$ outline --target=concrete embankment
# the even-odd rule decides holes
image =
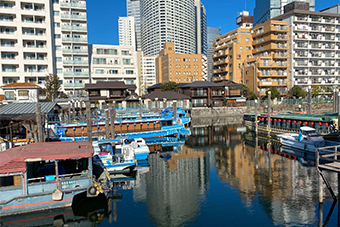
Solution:
[[[220,125],[235,124],[242,123],[244,113],[250,113],[255,112],[255,107],[219,107],[209,108],[203,107],[205,108],[193,108],[191,111],[192,125]],[[332,104],[312,104],[312,111],[325,112],[332,112]],[[292,105],[282,106],[278,105],[273,107],[273,111],[298,111],[298,106]],[[264,106],[258,106],[258,112],[264,112]]]

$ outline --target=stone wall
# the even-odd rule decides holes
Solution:
[[[192,118],[209,117],[218,117],[235,116],[239,115],[243,117],[243,114],[248,112],[248,108],[246,107],[215,107],[211,108],[193,108],[191,111],[191,116]]]

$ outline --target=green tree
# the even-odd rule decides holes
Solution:
[[[242,96],[246,97],[247,99],[249,95],[249,89],[246,85],[242,84],[241,91]]]
[[[46,76],[46,82],[45,86],[46,94],[46,101],[54,101],[58,96],[60,91],[61,85],[60,86],[60,81],[57,75],[49,74],[51,75]]]
[[[291,98],[296,98],[296,99],[300,97],[305,98],[307,94],[306,91],[304,91],[300,86],[296,86],[295,84],[295,86],[291,88],[288,92],[288,97]]]
[[[254,100],[258,99],[258,98],[254,91],[250,91],[247,98],[249,100]]]
[[[164,91],[175,91],[175,93],[178,89],[178,85],[177,83],[172,81],[167,81],[169,82],[162,83],[161,86],[161,90]]]
[[[280,98],[281,94],[280,93],[275,87],[271,87],[270,89],[266,91],[266,96],[267,94],[266,98],[268,98],[268,92],[271,91],[271,99]]]
[[[323,93],[323,89],[318,85],[311,85],[311,89],[313,89],[311,91],[312,95],[318,95],[322,93]]]

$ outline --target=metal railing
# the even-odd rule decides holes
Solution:
[[[307,103],[307,98],[302,98],[304,99],[282,99],[272,100],[271,103],[272,106],[277,106],[296,105],[306,105]],[[328,104],[333,103],[333,99],[331,98],[312,98],[312,104]],[[246,102],[246,106],[249,107],[255,107],[255,101],[253,100],[247,100]],[[263,106],[267,105],[268,101],[266,100],[258,100],[258,106]]]

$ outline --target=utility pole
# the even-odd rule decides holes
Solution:
[[[267,127],[268,133],[268,137],[270,137],[271,125],[271,120],[270,122],[271,118],[271,91],[268,91],[268,107],[267,111],[268,115],[267,120],[268,118]]]
[[[92,130],[91,119],[92,115],[91,111],[90,102],[88,102],[90,101],[86,102],[86,111],[87,127],[87,131],[88,141],[89,141],[91,145],[92,143]]]

